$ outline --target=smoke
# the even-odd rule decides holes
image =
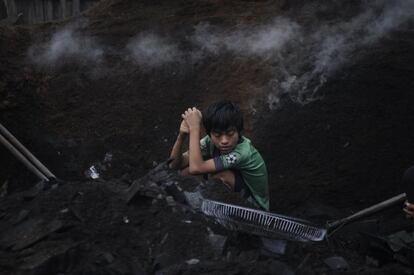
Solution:
[[[68,62],[74,62],[90,64],[92,62],[100,62],[104,53],[104,49],[92,38],[82,34],[79,30],[81,23],[77,23],[66,26],[54,33],[49,41],[41,43],[38,43],[30,47],[28,53],[29,58],[37,65],[54,67],[59,66]]]
[[[318,92],[331,76],[346,64],[350,62],[362,51],[408,20],[413,19],[414,11],[414,1],[396,0],[391,3],[387,1],[375,1],[366,6],[363,12],[346,21],[341,21],[328,25],[324,25],[309,33],[303,33],[299,43],[295,44],[295,50],[287,55],[276,57],[277,67],[275,71],[275,78],[269,82],[270,93],[267,98],[270,109],[278,109],[281,105],[281,97],[286,94],[295,102],[305,104],[319,99]]]
[[[149,33],[145,34],[140,34],[135,37],[130,41],[126,47],[129,54],[136,63],[144,69],[156,68],[166,64],[173,63],[178,63],[182,62],[184,54],[179,48],[177,44],[170,42],[167,38],[157,35],[153,33]]]
[[[208,55],[210,54],[217,55],[227,52],[242,56],[265,57],[269,57],[286,46],[288,42],[297,37],[300,29],[298,24],[285,18],[276,18],[271,24],[260,26],[251,27],[246,25],[240,26],[235,31],[222,31],[212,27],[208,24],[200,24],[195,27],[195,32],[191,39],[193,44]]]
[[[137,35],[128,43],[126,47],[129,59],[131,59],[144,70],[156,68],[169,64],[193,64],[204,59],[224,54],[240,55],[245,57],[254,56],[263,57],[270,56],[276,51],[284,47],[286,43],[296,36],[299,26],[295,23],[286,19],[278,18],[270,25],[252,27],[246,26],[240,26],[236,29],[232,31],[223,31],[206,23],[202,23],[194,27],[194,33],[183,40],[185,45],[189,45],[190,49],[186,51],[182,50],[183,47],[173,42],[169,39],[153,33],[142,33]]]
[[[414,10],[414,1],[402,0],[374,0],[364,2],[362,12],[350,18],[325,21],[313,14],[314,22],[305,25],[288,18],[278,17],[268,24],[262,25],[238,25],[229,30],[203,23],[196,25],[192,33],[184,37],[163,36],[150,31],[139,33],[126,44],[124,50],[117,50],[101,46],[92,38],[81,33],[79,24],[73,24],[57,31],[48,42],[37,44],[30,48],[29,55],[35,64],[55,66],[70,61],[92,64],[100,63],[105,54],[119,55],[121,59],[132,61],[143,70],[162,68],[167,65],[176,65],[180,69],[206,59],[218,58],[222,56],[262,59],[273,69],[273,77],[264,88],[268,91],[268,104],[271,109],[279,108],[283,97],[288,96],[292,101],[305,104],[321,98],[320,90],[331,77],[347,64],[354,62],[369,47],[402,24],[413,18]]]

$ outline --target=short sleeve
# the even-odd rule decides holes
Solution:
[[[243,161],[243,156],[240,152],[236,151],[232,151],[232,152],[214,158],[215,165],[217,171],[220,171],[228,169],[237,168]]]
[[[208,136],[206,136],[200,140],[200,148],[202,156],[205,157],[209,156],[209,148],[210,146]]]

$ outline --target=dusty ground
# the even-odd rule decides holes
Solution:
[[[194,26],[206,22],[223,30],[234,29],[241,25],[264,25],[279,15],[288,16],[310,28],[350,17],[362,8],[356,3],[343,4],[338,2],[314,1],[304,6],[303,1],[225,1],[173,1],[104,1],[85,14],[87,22],[79,27],[80,31],[110,48],[99,63],[67,58],[50,67],[36,67],[28,58],[28,48],[34,44],[49,40],[53,33],[72,21],[28,26],[0,27],[0,122],[11,131],[65,183],[30,200],[22,200],[22,193],[35,185],[36,179],[1,146],[0,182],[8,182],[7,194],[1,201],[1,228],[22,224],[33,219],[62,219],[60,211],[73,203],[81,212],[91,209],[81,220],[74,215],[61,228],[41,242],[14,251],[3,244],[1,266],[13,274],[34,251],[47,251],[49,247],[56,247],[59,255],[56,266],[46,265],[50,272],[99,273],[157,272],[156,257],[165,252],[180,254],[180,258],[171,260],[176,266],[170,274],[233,274],[272,273],[282,262],[298,273],[331,273],[322,259],[334,255],[344,256],[350,264],[347,274],[393,274],[412,273],[411,265],[388,251],[375,254],[358,232],[362,230],[386,234],[403,229],[411,230],[411,224],[405,220],[398,206],[366,223],[358,223],[341,232],[328,242],[315,245],[290,244],[287,254],[280,258],[260,252],[255,240],[248,240],[245,248],[242,244],[245,237],[231,236],[226,252],[218,257],[202,249],[208,223],[190,210],[175,212],[162,201],[154,205],[151,199],[142,198],[142,202],[127,206],[116,197],[117,191],[143,175],[157,163],[166,159],[176,136],[180,114],[186,107],[196,105],[202,108],[218,98],[229,98],[241,104],[247,121],[246,135],[250,137],[267,162],[271,183],[271,211],[306,218],[316,222],[342,217],[401,192],[400,179],[402,172],[413,163],[414,155],[411,144],[414,139],[413,78],[414,47],[413,24],[406,24],[382,37],[374,44],[355,53],[350,61],[332,76],[318,92],[323,98],[303,106],[284,98],[280,109],[270,110],[266,101],[268,80],[274,75],[272,60],[246,57],[224,53],[185,65],[169,64],[148,70],[123,57],[124,46],[138,33],[151,30],[177,40],[183,49],[190,50],[183,37],[192,34]],[[108,152],[112,153],[111,167],[104,171],[100,183],[86,182],[84,171],[93,164],[101,163]],[[11,219],[24,209],[30,210],[28,217],[16,221]],[[183,262],[192,258],[202,259],[201,265],[188,265]],[[182,219],[196,220],[187,231]],[[128,216],[132,222],[126,225],[122,221],[123,216]],[[367,254],[378,260],[378,264],[368,261]],[[231,250],[238,256],[225,256]],[[160,245],[167,232],[170,236]],[[82,219],[92,219],[93,225]]]

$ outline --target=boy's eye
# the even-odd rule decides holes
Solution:
[[[215,137],[219,137],[220,135],[220,133],[216,133],[214,132],[211,134]]]
[[[229,136],[232,136],[236,133],[234,132],[236,131],[232,130],[225,133]]]

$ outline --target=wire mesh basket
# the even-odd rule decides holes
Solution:
[[[203,200],[201,207],[201,211],[208,216],[214,217],[216,221],[227,229],[244,232],[251,234],[272,238],[284,239],[298,241],[320,241],[324,239],[327,233],[327,230],[316,226],[307,221],[263,211],[219,202],[210,200]]]

